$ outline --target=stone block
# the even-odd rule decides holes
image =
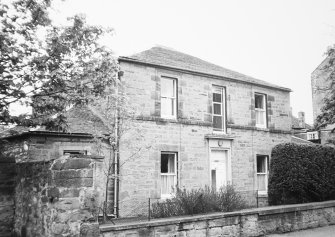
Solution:
[[[90,168],[91,162],[91,160],[89,159],[82,159],[74,158],[71,158],[67,159],[61,159],[55,160],[52,166],[52,170],[60,170],[75,169],[79,169]]]
[[[213,228],[209,228],[208,232],[208,236],[222,236],[222,228],[220,227],[215,227]]]
[[[80,208],[80,202],[78,198],[62,198],[64,199],[59,199],[59,201],[52,206],[58,210],[64,210],[62,211],[78,209]]]
[[[79,195],[80,189],[78,188],[67,188],[69,189],[65,189],[61,190],[60,195],[61,198],[68,198],[75,197],[79,197]]]
[[[88,169],[74,170],[70,169],[72,170],[65,170],[57,171],[53,171],[53,175],[54,179],[64,179],[81,178],[92,178],[93,176],[93,171],[92,169]]]
[[[80,227],[80,237],[98,237],[100,236],[100,232],[99,225],[98,223],[82,223]]]
[[[52,223],[51,228],[51,232],[56,235],[63,235],[61,234],[65,233],[69,231],[69,226],[67,224],[61,223]]]
[[[55,186],[62,187],[72,188],[85,187],[92,187],[93,185],[93,178],[73,178],[71,179],[57,179],[53,181],[53,183]]]
[[[64,223],[72,222],[85,221],[92,217],[92,214],[87,210],[67,210],[69,211],[62,212],[58,212],[56,216],[55,217],[55,222],[59,222]]]
[[[56,187],[50,187],[52,188],[48,188],[47,192],[47,196],[51,202],[58,200],[60,196],[60,192],[58,188]]]
[[[207,221],[199,221],[194,223],[194,227],[196,230],[205,229],[209,226],[208,225]]]

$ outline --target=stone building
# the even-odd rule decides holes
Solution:
[[[331,82],[329,78],[331,71],[326,67],[329,61],[329,60],[328,56],[327,58],[323,60],[321,64],[312,72],[311,77],[312,96],[313,112],[313,119],[315,120],[320,113],[324,103],[324,98],[328,97],[329,93],[329,90]]]
[[[91,134],[83,133],[65,133],[42,131],[26,131],[22,129],[6,130],[5,137],[0,138],[0,236],[78,236],[84,222],[98,214],[98,208],[102,202],[104,195],[104,156],[98,156]]]
[[[148,214],[148,201],[163,200],[173,196],[177,187],[190,189],[208,186],[217,190],[223,185],[233,184],[237,190],[243,194],[251,205],[266,205],[268,174],[271,150],[276,144],[287,142],[299,142],[291,137],[292,119],[290,113],[290,89],[272,84],[232,71],[180,52],[160,47],[156,47],[129,57],[120,57],[119,62],[123,74],[121,78],[129,101],[136,111],[134,118],[129,123],[130,132],[142,134],[140,140],[132,133],[121,139],[118,184],[113,182],[106,193],[113,206],[117,205],[120,217]],[[97,111],[91,108],[73,108],[69,113],[69,128],[70,134],[50,133],[43,131],[30,132],[18,135],[9,135],[13,145],[18,144],[21,150],[24,145],[28,146],[28,151],[15,158],[16,162],[27,160],[54,162],[66,154],[87,155],[91,165],[97,161],[90,156],[102,155],[109,158],[110,151],[105,147],[99,152],[91,135],[95,131],[106,132],[106,125]],[[102,170],[88,177],[86,170],[80,178],[90,178],[89,190],[104,190]],[[70,198],[77,202],[77,191],[65,192],[63,199]],[[72,187],[70,182],[62,182],[64,190]],[[144,148],[140,155],[132,156],[139,148]],[[48,168],[48,172],[53,174],[59,172]]]
[[[305,113],[301,111],[299,112],[298,113],[298,117],[296,117],[292,115],[292,138],[293,138],[292,142],[296,142],[308,144],[313,143],[320,143],[319,134],[312,126],[305,122]]]
[[[313,116],[314,122],[317,117],[321,112],[321,110],[324,105],[324,99],[329,96],[330,88],[332,82],[329,78],[331,73],[331,71],[327,66],[329,62],[329,57],[326,57],[321,63],[312,73],[311,76],[312,96],[313,112]],[[335,138],[334,129],[335,125],[330,125],[324,128],[323,128],[318,131],[314,132],[315,136],[317,136],[321,144],[329,144],[328,141],[329,139],[333,140]]]
[[[270,160],[271,149],[278,143],[291,142],[290,89],[265,82],[224,68],[183,53],[160,47],[155,47],[146,51],[127,57],[118,57],[123,76],[121,80],[125,85],[127,95],[132,103],[137,109],[136,119],[132,122],[134,127],[140,128],[147,137],[154,138],[151,149],[140,158],[127,162],[120,170],[120,191],[119,195],[120,215],[122,216],[146,205],[148,198],[164,199],[173,196],[176,186],[189,189],[207,186],[218,189],[223,185],[232,184],[244,195],[251,204],[262,203],[267,196],[268,167]],[[129,155],[129,149],[124,146],[121,150],[121,160]],[[144,146],[147,141],[145,139],[138,144]]]

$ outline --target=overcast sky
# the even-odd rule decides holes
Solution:
[[[156,45],[163,45],[239,72],[282,86],[292,88],[291,103],[294,116],[300,111],[305,111],[307,122],[312,123],[312,106],[310,77],[312,72],[322,61],[327,47],[335,43],[335,0],[216,0],[164,0],[67,0],[55,6],[55,17],[60,22],[68,16],[78,13],[85,13],[89,23],[101,25],[114,28],[116,34],[106,42],[116,55],[127,56],[150,48]]]

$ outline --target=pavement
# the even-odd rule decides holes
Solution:
[[[311,229],[294,232],[287,233],[281,234],[275,234],[267,235],[267,237],[335,237],[335,225],[330,226],[322,227]]]

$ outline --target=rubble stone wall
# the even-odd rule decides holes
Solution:
[[[96,220],[101,204],[101,196],[103,192],[101,188],[101,181],[94,178],[101,172],[102,166],[102,157],[82,156],[74,157],[64,156],[58,159],[47,161],[43,161],[29,162],[17,164],[17,178],[15,194],[15,232],[17,236],[44,236],[79,236],[82,223]]]
[[[15,176],[16,172],[15,167],[15,161],[12,159],[0,159],[0,236],[6,237],[7,236],[11,236],[14,223],[14,200],[15,180]]]

